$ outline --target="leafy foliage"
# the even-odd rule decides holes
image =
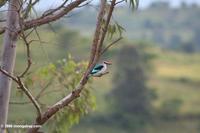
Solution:
[[[139,5],[139,0],[130,0],[129,3],[129,4],[132,9],[133,10],[137,9]],[[127,0],[126,1],[127,3]]]
[[[67,59],[60,60],[55,63],[51,63],[48,65],[41,68],[37,71],[36,72],[31,74],[26,78],[25,83],[27,86],[35,88],[35,87],[40,88],[39,92],[42,97],[43,98],[38,99],[39,102],[42,106],[45,110],[48,105],[43,104],[42,102],[46,100],[50,103],[50,101],[60,99],[64,97],[72,91],[76,86],[80,80],[82,74],[86,68],[87,63],[83,61],[78,63],[75,62],[71,56],[70,54]],[[71,126],[78,123],[81,116],[85,115],[86,114],[90,111],[95,109],[95,97],[92,95],[91,90],[92,89],[91,85],[91,81],[89,81],[89,82],[83,90],[80,98],[76,100],[67,107],[59,112],[50,120],[48,124],[49,129],[48,130],[54,133],[66,133]],[[50,100],[49,97],[53,97]]]
[[[113,37],[113,35],[117,34],[121,37],[124,30],[125,32],[125,29],[119,24],[118,23],[118,22],[113,23],[115,24],[109,24],[108,29],[108,36],[111,40]]]

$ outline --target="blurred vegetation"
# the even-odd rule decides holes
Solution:
[[[200,129],[200,86],[200,53],[199,26],[200,18],[198,17],[200,10],[199,5],[188,5],[184,3],[178,8],[171,8],[168,3],[157,2],[146,8],[133,13],[121,7],[118,8],[116,13],[113,17],[119,24],[123,24],[125,31],[123,36],[129,37],[115,46],[104,55],[103,59],[112,60],[113,64],[109,69],[110,73],[100,78],[92,78],[84,93],[81,98],[52,118],[48,124],[44,126],[42,130],[47,132],[64,133],[73,125],[78,123],[80,118],[80,123],[69,131],[72,133],[140,133],[199,133]],[[35,42],[31,44],[33,64],[30,72],[25,80],[27,85],[31,85],[30,89],[33,93],[35,97],[41,89],[50,84],[47,88],[48,91],[59,90],[54,93],[47,94],[39,100],[44,110],[70,91],[78,81],[85,67],[86,62],[81,61],[88,59],[91,41],[91,36],[93,32],[93,25],[95,25],[95,20],[90,18],[95,15],[95,9],[87,6],[87,10],[81,10],[76,12],[70,18],[54,23],[50,26],[44,26],[38,31],[41,37],[41,42]],[[31,124],[35,115],[35,111],[31,104],[20,105],[11,103],[9,113],[9,123],[16,124]],[[17,59],[15,73],[19,73],[24,70],[26,61],[25,46],[19,41],[17,49]],[[13,85],[11,97],[11,101],[23,102],[29,100],[24,96]],[[29,38],[38,39],[36,33]],[[70,53],[73,58],[65,58]],[[137,115],[136,104],[140,111]],[[108,37],[106,43],[112,40]],[[121,116],[121,119],[112,116]],[[123,126],[123,122],[122,117],[126,126]],[[124,47],[128,42],[129,46]],[[84,99],[89,97],[89,101]],[[96,111],[92,111],[95,107]],[[135,127],[137,124],[137,132]],[[2,36],[0,40],[2,43]]]
[[[149,91],[150,91],[146,86],[146,79],[144,71],[146,64],[143,62],[141,52],[138,52],[138,49],[134,46],[125,46],[119,51],[119,55],[117,57],[116,66],[116,70],[113,76],[113,83],[114,89],[110,92],[109,96],[112,101],[113,105],[109,106],[115,110],[112,110],[111,118],[108,119],[110,119],[120,127],[124,129],[132,130],[136,130],[137,132],[137,128],[143,128],[145,124],[146,124],[150,121],[148,121],[151,114],[151,99]]]
[[[157,1],[151,4],[148,8],[139,10],[134,13],[126,8],[124,7],[119,7],[116,11],[113,17],[119,24],[121,24],[126,31],[125,36],[132,40],[141,40],[149,42],[153,42],[162,47],[163,48],[172,49],[178,51],[184,51],[189,53],[198,51],[200,50],[199,39],[199,26],[200,18],[196,16],[200,13],[200,7],[196,4],[188,5],[183,2],[181,6],[175,8],[170,6],[169,2]],[[90,36],[93,31],[90,27],[95,25],[95,21],[89,16],[95,16],[96,9],[92,7],[87,7],[86,6],[87,10],[82,10],[76,13],[76,15],[66,22],[71,26],[76,29],[81,30],[84,36]],[[67,23],[63,23],[64,26]]]

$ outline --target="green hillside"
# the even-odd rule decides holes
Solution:
[[[186,7],[184,6],[177,8],[173,8],[167,5],[163,7],[163,6],[159,7],[159,5],[155,6],[156,5],[148,7],[149,8],[139,10],[134,12],[123,7],[118,7],[113,17],[115,21],[122,25],[126,30],[124,35],[131,40],[136,40],[151,41],[164,48],[168,48],[178,50],[182,50],[188,52],[199,51],[200,47],[198,39],[200,28],[199,29],[200,18],[196,16],[200,13],[200,7],[196,5]],[[66,25],[66,21],[69,26],[74,28],[80,30],[82,35],[89,36],[93,33],[93,29],[90,27],[94,27],[95,23],[95,19],[90,17],[96,15],[96,7],[87,7],[86,6],[87,10],[81,10],[78,12],[76,12],[70,16],[70,19],[63,22],[63,25]]]

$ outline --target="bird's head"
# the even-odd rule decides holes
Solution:
[[[104,64],[108,65],[112,65],[112,62],[108,61],[103,61]]]

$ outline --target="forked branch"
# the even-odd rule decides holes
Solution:
[[[40,120],[36,120],[34,124],[37,125],[42,125],[47,121],[56,113],[61,109],[66,106],[74,100],[79,97],[81,92],[88,80],[88,76],[91,70],[97,62],[99,58],[100,53],[101,52],[97,49],[100,48],[100,50],[102,45],[100,45],[99,40],[102,40],[102,36],[103,37],[101,32],[102,26],[102,21],[105,14],[105,10],[106,2],[105,0],[101,0],[101,4],[99,13],[97,19],[96,29],[94,35],[94,37],[91,50],[91,54],[87,69],[83,75],[79,83],[75,89],[74,87],[74,91],[73,91],[68,95],[49,108],[48,109],[47,111],[43,113],[41,118]],[[38,128],[31,128],[33,129],[29,129],[28,133],[34,133],[38,131],[40,129]],[[105,30],[107,30],[106,28]]]
[[[19,87],[27,96],[33,104],[35,107],[37,111],[38,116],[37,119],[41,119],[41,111],[40,107],[38,103],[31,93],[25,86],[23,82],[21,81],[20,77],[17,77],[18,81],[17,84],[18,82]]]
[[[18,29],[19,34],[21,31],[22,30],[26,31],[26,30],[36,27],[52,22],[57,20],[61,18],[66,15],[75,8],[76,8],[82,3],[86,1],[87,0],[77,0],[75,1],[74,1],[69,4],[63,8],[58,8],[60,9],[56,10],[56,12],[52,14],[50,14],[36,18],[37,19],[28,20],[24,22],[23,29]],[[4,27],[0,29],[0,34],[4,33],[6,28]]]
[[[25,86],[23,82],[21,81],[20,77],[17,77],[10,75],[7,71],[3,70],[0,66],[0,72],[1,72],[5,75],[10,78],[18,84],[18,88],[22,90],[30,100],[32,102],[36,109],[38,114],[38,117],[40,120],[41,116],[41,111],[40,107],[38,103],[34,97],[31,93]]]

